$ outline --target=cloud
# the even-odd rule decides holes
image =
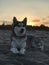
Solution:
[[[49,18],[49,16],[46,17]]]
[[[49,21],[44,21],[46,22],[42,22],[45,24],[49,24]]]
[[[40,20],[39,19],[35,19],[35,20],[32,21],[34,22],[40,22]]]
[[[42,20],[46,20],[46,18],[42,18]]]

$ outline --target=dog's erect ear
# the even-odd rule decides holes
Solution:
[[[16,17],[13,17],[13,26],[17,24],[17,20]]]
[[[23,21],[24,25],[28,24],[27,23],[27,17],[25,17]]]

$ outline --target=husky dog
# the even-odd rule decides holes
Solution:
[[[14,53],[23,54],[25,54],[26,48],[26,42],[27,38],[26,33],[26,28],[27,18],[23,18],[25,19],[22,21],[18,21],[16,18],[16,17],[13,18],[12,31],[11,43],[11,47],[10,51]]]

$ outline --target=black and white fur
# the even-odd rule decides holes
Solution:
[[[22,21],[18,21],[16,18],[16,17],[13,18],[12,31],[11,44],[11,49],[10,50],[12,53],[25,54],[26,48],[26,42],[27,38],[26,33],[26,28],[27,18],[23,18],[25,19]]]

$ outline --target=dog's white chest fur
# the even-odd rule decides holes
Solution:
[[[14,44],[18,46],[19,48],[23,43],[27,43],[26,42],[27,37],[26,37],[22,39],[20,37],[20,39],[13,37],[13,40]]]

